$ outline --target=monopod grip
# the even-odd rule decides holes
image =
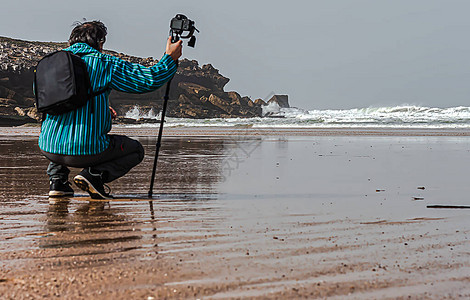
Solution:
[[[178,34],[172,34],[172,43],[175,43],[180,40],[180,38]]]

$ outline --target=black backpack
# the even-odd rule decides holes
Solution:
[[[79,56],[67,51],[58,51],[47,55],[39,61],[34,71],[34,88],[37,110],[43,114],[58,115],[66,113],[74,110],[85,105],[91,99],[96,96],[101,94],[107,90],[106,88],[94,93],[91,86],[90,81],[85,62]]]

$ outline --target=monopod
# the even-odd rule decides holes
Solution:
[[[161,118],[159,132],[156,144],[156,149],[151,179],[150,186],[148,193],[148,198],[152,198],[153,192],[154,179],[155,179],[157,163],[159,152],[161,146],[161,142],[163,130],[165,115],[168,101],[171,82],[173,78],[171,78],[167,83],[164,97],[163,106],[161,113]]]
[[[177,14],[170,22],[170,34],[172,38],[172,44],[180,40],[180,37],[184,39],[189,38],[188,46],[194,47],[196,42],[196,37],[193,35],[195,31],[198,32],[200,31],[194,26],[194,21],[190,20],[185,16],[181,14]],[[170,87],[173,76],[167,83],[164,97],[163,106],[161,113],[161,119],[160,124],[159,133],[156,144],[156,149],[152,173],[149,191],[148,192],[148,197],[152,199],[154,181],[156,173],[157,162],[160,149],[166,110],[169,97]],[[185,35],[182,34],[187,31],[188,33]],[[176,62],[176,63],[178,67],[178,62]]]

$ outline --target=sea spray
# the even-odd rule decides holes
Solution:
[[[262,115],[265,116],[271,114],[279,114],[281,110],[280,106],[275,102],[271,102],[266,105],[263,105],[262,108]]]
[[[167,118],[167,126],[251,126],[260,128],[264,127],[268,128],[272,127],[299,128],[332,127],[356,128],[373,127],[410,128],[470,128],[470,107],[462,107],[436,108],[423,106],[405,105],[390,107],[372,107],[341,110],[305,110],[297,108],[281,108],[275,103],[263,107],[263,115],[272,117],[242,118],[187,119],[179,118]],[[146,118],[155,118],[153,111],[144,113],[136,106],[127,113],[126,117],[135,119]],[[153,126],[147,124],[137,126]]]
[[[152,107],[147,113],[143,113],[140,108],[136,105],[132,108],[132,109],[127,112],[126,111],[125,117],[128,118],[137,120],[142,119],[158,119],[160,118],[160,114],[156,115]]]

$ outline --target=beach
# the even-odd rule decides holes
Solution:
[[[158,129],[151,127],[115,126],[112,133],[128,135],[139,140],[147,151],[144,161],[127,175],[109,184],[118,199],[108,202],[90,201],[75,187],[76,196],[68,201],[50,201],[47,195],[49,186],[46,170],[48,162],[40,153],[37,145],[38,127],[0,128],[0,299],[39,299],[46,298],[81,299],[354,299],[468,299],[470,295],[470,209],[432,209],[431,205],[469,206],[470,129],[336,128],[253,128],[249,126],[221,127],[165,127],[152,200],[147,197]],[[69,181],[81,170],[73,169]]]

